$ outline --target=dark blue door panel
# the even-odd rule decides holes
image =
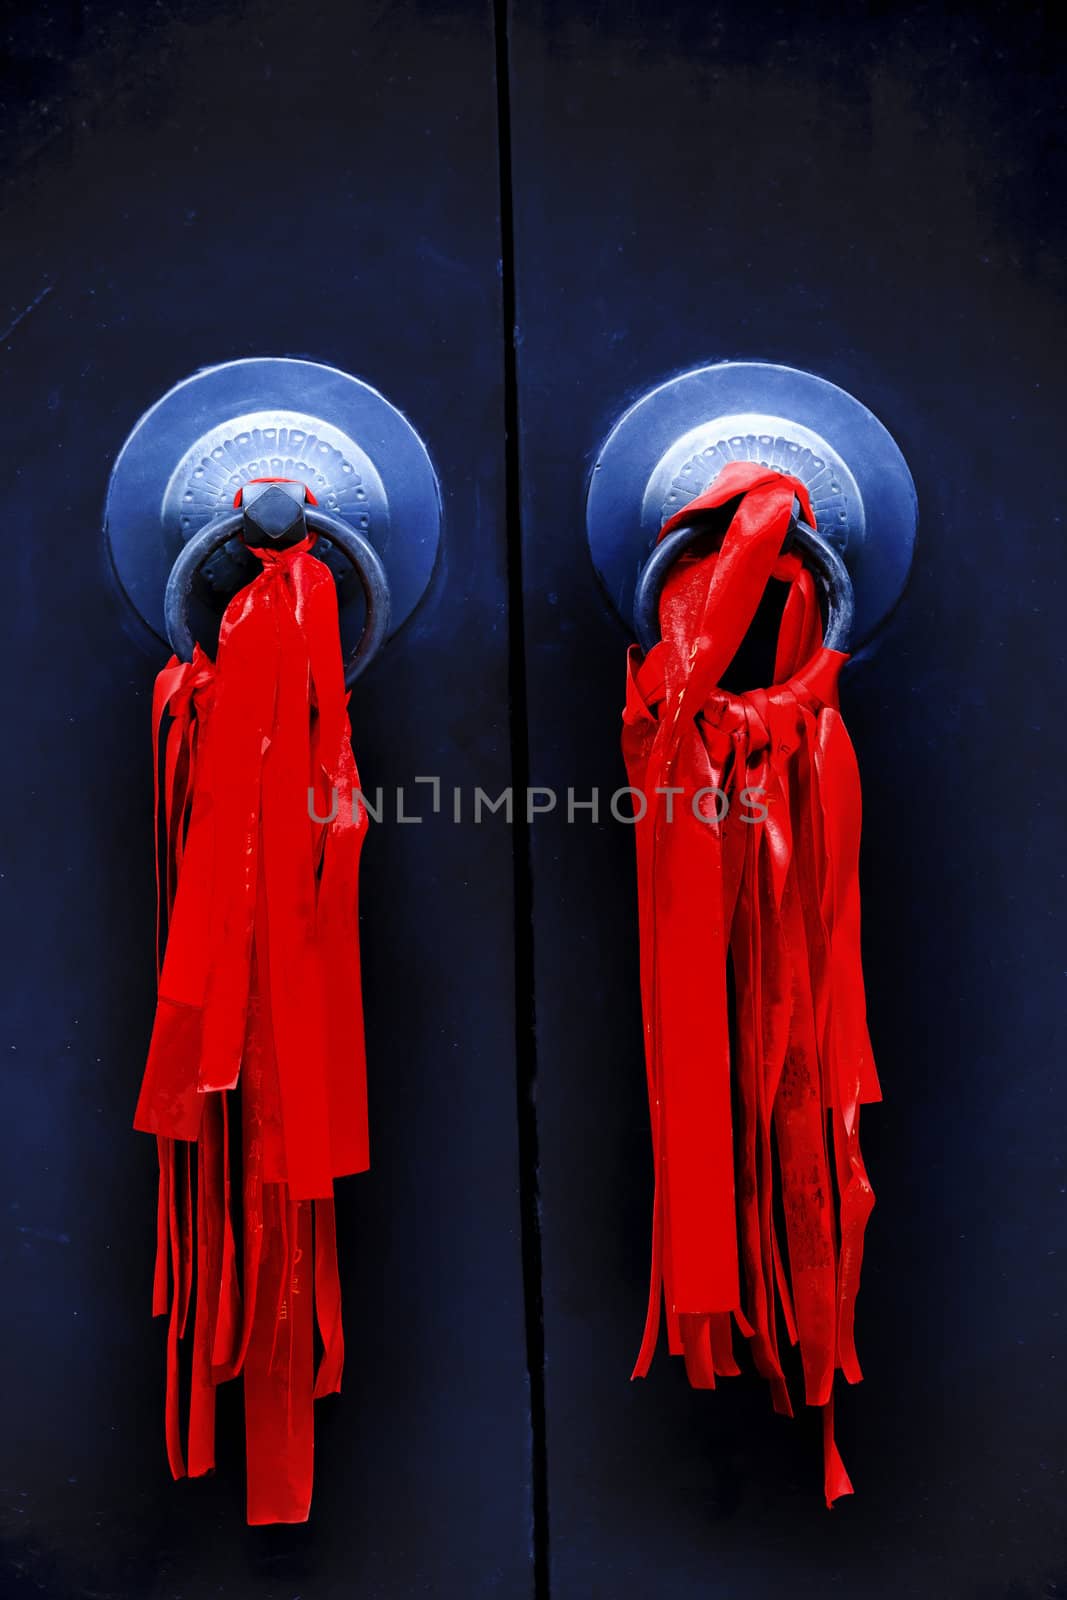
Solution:
[[[426,438],[444,489],[443,555],[422,608],[359,684],[352,700],[355,749],[368,791],[426,775],[495,792],[508,784],[502,358],[494,42],[485,6],[269,4],[24,8],[8,42],[13,124],[4,270],[5,508],[3,895],[5,914],[3,1448],[4,1594],[263,1597],[530,1595],[529,1434],[517,1191],[511,845],[506,828],[457,828],[444,819],[371,828],[362,886],[373,1171],[338,1186],[348,1353],[343,1397],[319,1405],[315,1497],[309,1527],[246,1529],[239,1394],[222,1391],[219,1475],[200,1483],[170,1483],[162,1440],[163,1328],[149,1320],[154,1200],[154,1146],[130,1127],[153,1008],[150,686],[159,663],[107,575],[100,523],[109,465],[141,411],[197,367],[251,354],[297,355],[343,367],[382,389]]]
[[[841,1595],[849,1600],[1036,1600],[1067,1592],[1064,1176],[1062,819],[1065,813],[1059,436],[1062,426],[1062,211],[1049,204],[1061,173],[1056,43],[1038,6],[1000,7],[981,23],[953,7],[793,8],[562,4],[515,4],[510,33],[527,684],[532,782],[606,794],[625,781],[618,748],[625,637],[597,587],[582,534],[587,472],[619,412],[656,382],[699,363],[733,357],[775,360],[819,373],[864,400],[897,437],[917,481],[920,552],[910,591],[878,650],[846,674],[845,705],[865,780],[864,929],[871,1025],[887,1101],[865,1118],[865,1143],[877,1195],[858,1319],[866,1381],[838,1403],[840,1444],[858,1493],[826,1513],[816,1417],[779,1422],[756,1379],[696,1395],[663,1353],[648,1382],[629,1385],[646,1296],[651,1183],[639,1012],[632,833],[616,823],[540,818],[532,833],[551,1575],[560,1600]]]

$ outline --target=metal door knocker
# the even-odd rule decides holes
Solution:
[[[297,542],[310,531],[325,535],[351,565],[362,585],[365,601],[365,619],[358,640],[345,665],[345,681],[348,689],[373,658],[387,635],[390,615],[389,583],[381,560],[371,543],[347,523],[309,503],[306,487],[302,482],[266,482],[244,485],[239,492],[240,508],[214,518],[180,551],[167,582],[164,600],[166,634],[176,655],[185,662],[192,659],[194,639],[189,617],[194,581],[201,568],[239,533],[246,546],[284,548]]]
[[[899,598],[910,564],[916,519],[914,488],[901,454],[881,424],[852,398],[823,380],[786,368],[746,362],[699,369],[654,389],[626,413],[603,446],[588,495],[588,528],[594,563],[621,616],[632,615],[639,646],[627,649],[622,747],[635,814],[640,982],[654,1182],[649,1295],[634,1377],[649,1374],[666,1310],[668,1351],[682,1357],[690,1387],[706,1390],[741,1372],[734,1335],[749,1341],[754,1367],[771,1383],[774,1411],[793,1415],[783,1333],[799,1351],[805,1404],[822,1409],[824,1498],[828,1506],[854,1490],[834,1436],[834,1375],[860,1381],[855,1326],[866,1225],[875,1201],[860,1144],[860,1107],[880,1101],[881,1089],[868,1030],[860,937],[859,861],[861,793],[857,756],[840,710],[839,681],[854,635],[867,639]],[[725,679],[754,630],[772,577],[789,587],[774,627],[774,676],[750,688],[728,688]],[[666,593],[662,646],[659,602],[672,564],[690,550],[695,558]]]
[[[855,613],[855,593],[851,577],[843,559],[834,547],[794,512],[788,539],[822,582],[825,590],[827,614],[824,635],[824,648],[845,652],[849,649]],[[707,528],[697,522],[674,530],[658,543],[640,572],[634,600],[634,625],[637,641],[646,654],[659,639],[659,600],[669,569],[681,555],[706,534]]]
[[[215,1470],[217,1388],[239,1380],[244,1399],[247,1521],[253,1526],[306,1522],[311,1510],[316,1404],[342,1387],[344,1340],[334,1184],[370,1165],[368,1093],[359,954],[359,864],[370,821],[352,743],[347,691],[395,626],[411,613],[431,576],[439,531],[441,501],[427,453],[408,422],[373,389],[335,370],[297,361],[249,361],[211,369],[172,390],[136,425],[115,466],[108,495],[107,534],[118,578],[147,624],[176,654],[157,674],[153,695],[156,1003],[133,1127],[154,1138],[159,1171],[152,1312],[167,1317],[163,1436],[172,1477],[204,1477]]]
[[[903,592],[912,560],[917,517],[915,488],[902,454],[887,430],[865,406],[829,381],[797,369],[765,362],[725,362],[684,372],[649,391],[625,412],[601,446],[592,472],[587,503],[587,533],[594,566],[615,609],[643,643],[655,636],[655,603],[668,565],[685,545],[681,529],[666,539],[643,571],[664,522],[709,486],[727,462],[750,461],[791,474],[807,487],[815,514],[816,529],[793,522],[793,540],[836,599],[835,638],[856,648],[868,641],[888,616]],[[852,590],[851,608],[846,599],[846,579]]]
[[[259,570],[249,546],[281,546],[314,531],[314,553],[331,569],[337,582],[346,683],[350,685],[415,609],[431,578],[440,539],[441,501],[438,483],[425,446],[407,419],[374,388],[338,369],[294,358],[253,358],[201,370],[169,391],[141,417],[122,447],[110,477],[104,525],[113,568],[123,593],[157,641],[168,642],[180,659],[189,659],[195,639],[211,649],[225,605]]]

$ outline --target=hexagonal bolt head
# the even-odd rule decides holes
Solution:
[[[303,506],[284,490],[272,485],[243,508],[245,542],[253,546],[267,544],[279,547],[290,546],[305,537],[307,530]]]

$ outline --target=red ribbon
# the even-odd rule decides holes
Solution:
[[[660,603],[663,638],[643,659],[636,645],[629,651],[623,749],[635,802],[641,945],[641,979],[655,1180],[650,1294],[644,1337],[633,1376],[648,1373],[665,1300],[669,1351],[683,1356],[692,1386],[714,1387],[716,1376],[737,1374],[732,1327],[750,1341],[754,1364],[770,1384],[775,1410],[792,1414],[780,1353],[779,1328],[800,1351],[806,1403],[823,1407],[826,1500],[852,1491],[832,1435],[833,1375],[859,1380],[853,1328],[866,1221],[874,1201],[859,1147],[859,1106],[881,1098],[866,1025],[860,950],[858,868],[860,792],[855,756],[838,708],[837,683],[846,655],[824,649],[813,579],[795,555],[781,555],[796,496],[808,522],[815,522],[805,487],[791,477],[740,461],[726,466],[710,488],[666,523],[660,536],[706,512],[729,518],[718,553],[689,554],[673,566]],[[788,583],[772,688],[731,695],[718,686],[750,626],[771,577]]]
[[[163,758],[163,830],[157,769],[157,881],[168,924],[153,1031],[134,1126],[157,1136],[160,1171],[153,1313],[168,1316],[166,1438],[172,1474],[198,1476],[214,1468],[215,1388],[241,1372],[245,1384],[249,1523],[306,1521],[312,1491],[312,1398],[340,1389],[344,1352],[332,1179],[368,1168],[369,1156],[358,940],[358,864],[367,821],[350,741],[334,582],[327,568],[310,554],[311,535],[285,551],[255,550],[264,569],[225,609],[215,664],[197,647],[192,663],[169,662],[157,679],[153,705],[153,745],[170,713]],[[179,1357],[196,1279],[186,1453],[182,1449]],[[241,1240],[234,1227],[234,1185],[240,1188]],[[312,1372],[315,1321],[322,1350],[317,1375]]]

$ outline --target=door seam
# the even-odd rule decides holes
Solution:
[[[492,0],[497,100],[501,294],[504,343],[505,509],[508,627],[508,693],[510,754],[515,800],[513,815],[513,874],[515,973],[516,1104],[518,1137],[520,1226],[529,1411],[531,1480],[531,1553],[535,1600],[550,1600],[548,1491],[539,1142],[536,1107],[537,1072],[531,831],[526,802],[530,768],[527,717],[527,684],[524,611],[516,299],[509,7],[508,0]]]

